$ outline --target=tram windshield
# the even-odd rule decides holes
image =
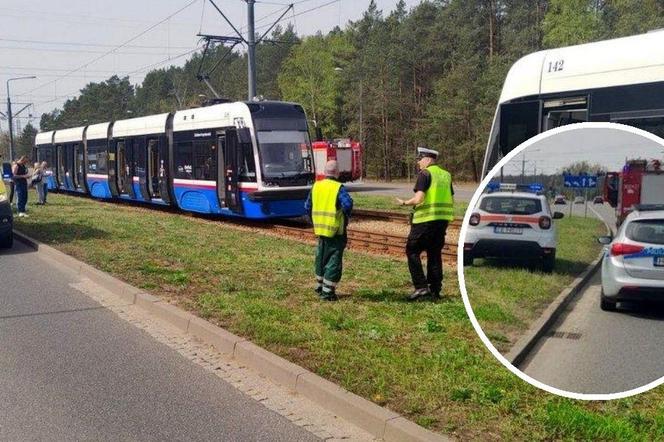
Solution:
[[[264,180],[282,184],[282,180],[290,180],[299,178],[306,179],[313,177],[313,170],[311,148],[308,133],[304,131],[290,130],[275,130],[271,131],[258,131],[257,136],[263,175]]]

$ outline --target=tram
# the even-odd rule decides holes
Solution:
[[[482,176],[486,176],[493,166],[504,156],[521,143],[540,133],[559,126],[587,121],[620,123],[640,128],[661,137],[664,136],[664,50],[664,31],[659,30],[645,34],[537,52],[523,57],[513,65],[507,75],[495,114],[484,160]]]
[[[306,116],[301,105],[285,102],[264,101],[260,102],[231,102],[161,114],[40,133],[36,136],[35,147],[37,160],[48,162],[51,172],[47,179],[48,189],[84,194],[97,199],[118,199],[146,204],[176,207],[184,211],[256,219],[295,217],[304,215],[304,201],[315,179],[314,163]]]

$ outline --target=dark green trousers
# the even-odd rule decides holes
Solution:
[[[319,290],[321,291],[322,296],[327,296],[335,293],[335,289],[342,276],[343,260],[343,253],[347,243],[347,235],[338,235],[331,238],[319,236],[315,262],[315,272]]]

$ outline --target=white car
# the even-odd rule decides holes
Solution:
[[[600,306],[602,310],[610,311],[615,310],[618,302],[625,301],[635,301],[653,299],[664,299],[664,205],[655,206],[636,206],[634,211],[626,217],[614,238],[606,236],[598,238],[599,242],[606,245],[602,265],[601,276],[602,290]]]
[[[552,220],[563,218],[563,214],[559,212],[552,213],[547,198],[543,195],[526,192],[501,192],[483,194],[470,217],[469,224],[464,242],[463,257],[463,265],[472,265],[474,258],[538,258],[544,272],[550,272],[554,269],[557,240],[556,230]]]

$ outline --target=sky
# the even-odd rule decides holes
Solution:
[[[139,84],[150,69],[183,64],[189,56],[200,44],[198,33],[221,35],[234,35],[232,29],[223,19],[208,0],[40,0],[29,2],[21,0],[1,0],[0,5],[0,87],[6,104],[6,82],[9,78],[35,75],[36,79],[13,80],[9,85],[13,106],[15,112],[26,104],[32,104],[20,115],[19,124],[26,125],[31,114],[33,124],[38,125],[41,114],[62,106],[66,99],[77,95],[80,89],[92,81],[100,82],[115,74],[122,76],[129,75],[132,84]],[[370,0],[291,0],[295,5],[280,24],[293,23],[298,35],[310,35],[320,31],[325,33],[337,26],[344,27],[348,22],[360,19]],[[285,0],[255,0],[256,32],[265,31],[291,1]],[[242,0],[214,0],[241,33],[246,31],[246,2]],[[398,0],[376,0],[378,7],[386,15],[395,8]],[[405,0],[408,9],[420,3],[420,0]],[[7,120],[1,120],[0,129],[7,130]],[[4,113],[7,107],[5,103],[0,109]]]
[[[664,145],[653,141],[640,135],[620,129],[610,129],[589,128],[559,133],[541,140],[525,149],[523,153],[518,155],[505,166],[504,175],[520,175],[525,157],[525,175],[533,175],[536,167],[537,173],[552,174],[557,173],[573,163],[585,160],[592,164],[599,164],[606,167],[607,171],[620,171],[624,165],[626,159],[664,159]]]

